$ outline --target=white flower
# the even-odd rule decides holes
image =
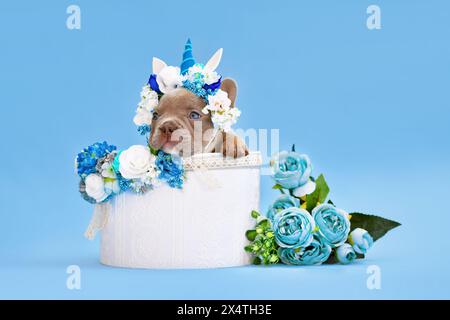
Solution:
[[[350,244],[344,243],[343,245],[339,246],[336,250],[335,254],[338,261],[343,264],[347,264],[353,262],[356,258],[356,254],[354,250]]]
[[[108,195],[112,193],[118,194],[120,191],[120,187],[119,183],[117,179],[109,179],[111,180],[107,180],[104,182],[105,186],[104,185],[105,190]]]
[[[158,105],[159,101],[158,100],[158,94],[151,89],[149,85],[144,85],[141,91],[141,99],[136,110],[136,114],[133,119],[134,123],[138,126],[146,125],[150,125],[152,121],[153,113],[154,108]]]
[[[204,69],[204,79],[205,83],[209,85],[215,83],[220,79],[220,75],[217,72],[213,71],[209,71],[208,69]]]
[[[153,176],[153,172],[155,169],[154,161],[155,163],[155,158],[150,152],[149,148],[145,146],[141,145],[135,145],[120,153],[119,160],[119,170],[122,176],[127,179],[146,179],[150,176]]]
[[[154,96],[155,94],[157,99],[157,93],[153,91],[149,85],[150,84],[146,84],[142,87],[141,94],[140,92],[141,99],[144,99],[150,97],[150,98]]]
[[[108,194],[105,190],[105,185],[103,179],[100,175],[92,173],[87,176],[85,180],[86,189],[85,189],[88,196],[96,200],[96,202],[100,202],[107,198]]]
[[[231,105],[231,101],[228,97],[228,93],[224,91],[219,89],[214,95],[209,95],[208,98],[208,105],[202,110],[205,114],[209,113],[206,111],[205,113],[205,110],[216,111],[221,111],[225,112],[229,109]]]
[[[215,95],[208,95],[208,105],[203,108],[202,112],[206,114],[211,113],[211,118],[215,126],[224,131],[227,132],[231,131],[231,126],[236,123],[241,113],[239,109],[231,106],[231,101],[228,97],[228,95],[226,92],[219,89]]]
[[[152,117],[153,117],[152,113],[146,110],[147,109],[141,109],[139,107],[133,119],[134,123],[138,126],[145,125],[150,125],[152,121]]]
[[[158,105],[158,96],[156,92],[154,91],[145,92],[145,95],[142,96],[142,91],[141,94],[141,100],[138,105],[138,110],[144,109],[150,112],[152,112],[154,108]],[[145,91],[144,88],[143,91]]]
[[[141,110],[145,110],[149,112],[153,112],[154,108],[158,105],[158,99],[152,99],[148,98],[146,99],[142,99],[138,105],[138,109],[137,111]]]
[[[189,68],[187,73],[186,78],[191,81],[195,79],[198,74],[203,75],[204,73],[204,69],[203,65],[199,64],[195,64]]]
[[[222,112],[212,112],[212,114],[211,119],[215,126],[224,131],[224,132],[228,132],[231,131],[231,127],[236,123],[240,115],[240,111],[236,108],[228,108],[230,109],[225,112],[221,113]]]
[[[105,161],[102,165],[101,168],[101,176],[105,178],[115,179],[117,178],[115,173],[110,162]]]
[[[373,244],[373,239],[369,233],[365,230],[361,228],[355,228],[350,234],[348,238],[348,242],[353,246],[354,251],[360,254],[366,254],[369,248],[370,249]]]
[[[166,66],[157,74],[156,80],[158,84],[159,88],[159,89],[162,93],[166,93],[172,90],[182,86],[182,81],[183,77],[180,73],[180,67]]]

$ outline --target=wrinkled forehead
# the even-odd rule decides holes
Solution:
[[[201,110],[206,104],[203,99],[199,97],[193,93],[183,88],[179,88],[171,91],[163,95],[157,108],[161,112],[169,110],[195,109]]]

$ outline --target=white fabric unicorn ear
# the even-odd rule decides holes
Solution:
[[[155,74],[159,74],[161,70],[167,66],[167,64],[159,58],[153,57],[152,64],[152,72]]]
[[[223,49],[221,48],[219,49],[218,49],[205,65],[205,69],[208,69],[209,71],[213,71],[217,68],[220,63],[223,51]]]

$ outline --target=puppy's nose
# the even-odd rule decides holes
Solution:
[[[159,129],[164,133],[167,134],[171,134],[179,127],[173,122],[169,121],[162,124]]]

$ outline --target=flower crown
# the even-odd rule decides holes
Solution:
[[[180,67],[170,66],[160,59],[154,57],[152,64],[153,72],[150,76],[148,81],[141,90],[141,98],[133,121],[138,127],[139,133],[143,135],[150,132],[154,109],[158,104],[161,97],[172,90],[182,87],[192,92],[203,99],[207,104],[202,111],[205,114],[210,114],[215,128],[222,131],[227,132],[231,131],[231,126],[236,123],[240,115],[240,110],[233,106],[226,92],[220,89],[222,77],[215,71],[219,64],[223,53],[223,49],[218,49],[205,65],[196,62],[192,53],[192,43],[188,38],[183,55],[183,59]]]

